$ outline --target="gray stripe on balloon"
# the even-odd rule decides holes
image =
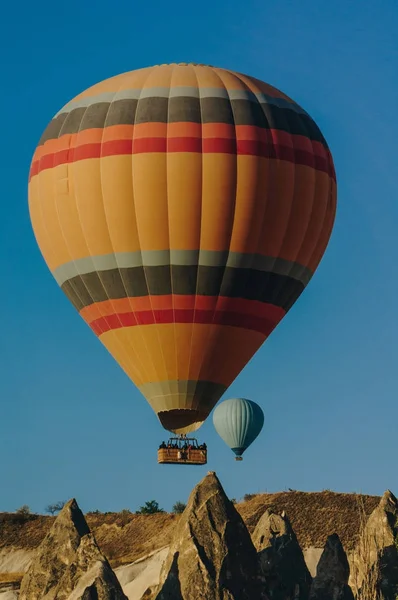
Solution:
[[[230,268],[251,269],[291,277],[306,286],[313,275],[312,271],[299,263],[283,259],[255,254],[248,254],[236,252],[200,250],[155,250],[147,251],[125,252],[81,258],[61,265],[53,271],[53,275],[60,286],[70,279],[79,275],[83,275],[97,271],[103,271],[117,269],[174,265],[181,265],[185,266],[196,265],[207,267],[221,267],[225,266]]]
[[[292,110],[294,112],[308,116],[307,112],[294,102],[278,97],[274,97],[261,92],[256,93],[249,90],[240,89],[236,90],[232,89],[228,90],[224,88],[200,88],[188,86],[180,86],[176,87],[157,87],[141,89],[127,89],[117,92],[104,92],[94,96],[87,96],[77,100],[73,100],[68,103],[59,111],[54,116],[54,118],[62,114],[68,113],[77,108],[86,108],[92,104],[103,103],[111,103],[120,100],[137,100],[145,98],[171,98],[175,97],[210,98],[224,98],[230,100],[244,100],[264,104],[269,104],[280,108]]]
[[[189,410],[198,410],[204,413],[209,412],[220,398],[225,392],[228,387],[223,384],[200,380],[172,380],[168,381],[163,381],[146,383],[138,387],[156,413],[169,410]]]
[[[150,382],[141,385],[137,387],[145,396],[153,399],[158,396],[163,398],[169,395],[183,395],[219,397],[225,392],[227,386],[209,381],[199,380],[169,380],[165,381]]]

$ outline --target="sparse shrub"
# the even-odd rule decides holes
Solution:
[[[45,509],[45,512],[49,513],[52,515],[53,515],[58,512],[60,512],[63,508],[65,504],[65,502],[63,501],[59,501],[53,504],[49,504]]]
[[[254,498],[255,498],[257,494],[245,494],[243,498],[244,502],[249,501]]]
[[[162,513],[165,511],[164,510],[160,508],[158,502],[154,500],[150,500],[152,501],[148,501],[142,506],[140,508],[137,512],[137,514],[143,514],[145,515],[158,513]]]
[[[173,506],[173,513],[178,514],[179,514],[183,513],[186,507],[186,504],[180,501],[177,501]]]
[[[233,505],[237,504],[237,502],[236,498],[232,498],[231,500],[232,504],[235,504]]]
[[[128,509],[124,509],[119,512],[121,522],[121,526],[123,527],[128,524],[128,523],[131,519],[130,518],[132,514],[130,510]]]
[[[14,519],[16,523],[23,523],[31,519],[33,516],[31,512],[30,508],[28,505],[24,505],[15,511]]]
[[[31,514],[31,511],[29,506],[27,505],[23,505],[18,509],[16,510],[16,514],[24,516],[27,516]]]

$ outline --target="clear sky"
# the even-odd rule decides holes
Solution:
[[[152,497],[168,510],[176,500],[186,500],[191,489],[209,469],[216,471],[230,496],[240,498],[244,493],[287,489],[353,491],[381,494],[387,487],[398,493],[397,449],[398,435],[397,201],[398,11],[397,1],[305,0],[203,0],[199,2],[71,0],[66,4],[45,0],[34,2],[6,2],[0,25],[2,143],[0,147],[1,206],[0,233],[1,288],[0,391],[0,510],[13,510],[25,503],[40,513],[49,502],[76,497],[84,511],[134,509]],[[301,298],[227,392],[227,396],[246,396],[262,404],[266,418],[264,431],[239,464],[213,430],[211,417],[199,432],[209,445],[209,465],[201,468],[164,467],[156,464],[157,444],[166,436],[150,407],[71,306],[51,276],[36,245],[30,225],[27,203],[27,181],[31,155],[48,120],[72,97],[94,83],[121,72],[160,63],[192,61],[225,67],[259,77],[282,90],[305,108],[321,127],[334,156],[338,180],[338,213],[331,242],[318,271]]]

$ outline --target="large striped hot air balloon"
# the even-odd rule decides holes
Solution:
[[[336,205],[336,180],[331,154],[319,128],[302,108],[278,90],[258,80],[229,70],[194,64],[170,64],[137,70],[105,80],[77,96],[56,114],[45,131],[34,154],[29,178],[29,204],[32,223],[39,247],[55,279],[86,322],[146,398],[166,429],[181,433],[195,430],[201,425],[224,392],[291,307],[310,280],[326,248],[332,230]]]

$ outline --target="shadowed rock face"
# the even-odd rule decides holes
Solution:
[[[345,552],[337,534],[333,534],[327,538],[326,544],[317,567],[317,574],[312,583],[310,595],[310,600],[355,600],[351,589],[348,585],[348,581],[350,572],[348,560]]]
[[[365,525],[356,548],[352,556],[351,585],[361,598],[371,594],[377,595],[378,600],[396,600],[398,593],[398,500],[390,491],[386,491],[379,504],[371,514]]]
[[[228,499],[215,473],[210,472],[194,489],[176,529],[165,564],[162,569],[159,587],[149,597],[159,600],[267,600],[263,582],[259,578],[258,566],[256,552],[247,529],[232,503]]]
[[[114,573],[105,557],[101,553],[75,500],[71,500],[63,508],[43,542],[39,547],[30,567],[22,580],[19,599],[25,600],[127,600]]]
[[[267,510],[260,519],[252,535],[253,542],[257,550],[260,566],[267,583],[267,588],[270,598],[277,600],[308,600],[309,591],[312,579],[305,562],[303,554],[291,525],[285,513],[281,515],[274,514],[271,510]]]

